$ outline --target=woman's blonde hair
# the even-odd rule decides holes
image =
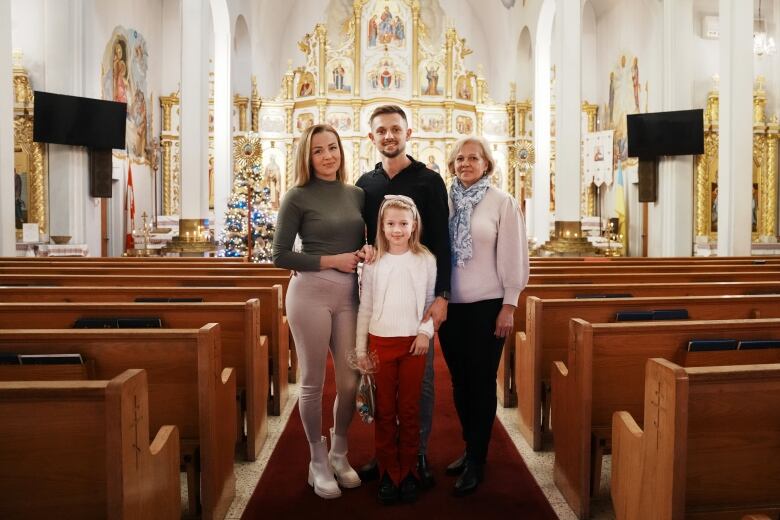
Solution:
[[[463,146],[470,143],[475,143],[481,148],[482,154],[481,152],[482,158],[489,164],[483,176],[490,175],[495,169],[495,160],[493,156],[488,143],[484,138],[477,136],[468,136],[457,141],[453,147],[447,162],[447,169],[451,175],[455,175],[455,161]]]
[[[409,249],[415,254],[431,254],[429,250],[421,243],[420,239],[422,232],[422,224],[419,212],[414,202],[411,198],[401,195],[386,195],[380,207],[378,216],[377,227],[377,233],[375,242],[376,248],[376,259],[378,259],[389,250],[389,244],[387,239],[384,234],[383,225],[383,218],[386,210],[392,208],[404,210],[411,212],[415,225],[409,240]]]
[[[344,168],[344,152],[340,137],[335,128],[328,124],[318,124],[310,127],[302,133],[297,149],[295,165],[294,169],[295,173],[295,186],[304,186],[310,181],[314,174],[311,158],[311,143],[313,136],[325,132],[332,132],[336,137],[340,154],[340,164],[336,174],[336,179],[341,182],[345,182],[346,175]]]

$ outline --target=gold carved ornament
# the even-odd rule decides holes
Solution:
[[[255,136],[240,136],[234,140],[234,160],[236,168],[243,170],[262,166],[262,149],[259,137]]]

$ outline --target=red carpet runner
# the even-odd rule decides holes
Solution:
[[[435,369],[436,408],[429,446],[429,460],[438,482],[434,488],[421,494],[420,499],[415,504],[379,505],[376,500],[378,481],[367,482],[357,489],[344,490],[341,499],[324,500],[316,496],[306,481],[309,457],[308,447],[296,406],[261,479],[243,514],[242,519],[296,518],[353,520],[362,519],[380,520],[439,519],[557,519],[556,515],[531,475],[502,425],[496,420],[492,437],[484,481],[475,494],[460,499],[451,496],[455,478],[445,475],[445,466],[459,456],[463,449],[459,425],[452,398],[450,375],[440,351],[437,347]],[[349,432],[350,462],[356,467],[368,461],[373,454],[373,427],[362,423],[357,414]],[[329,363],[325,394],[324,432],[330,427],[335,389],[331,365]]]

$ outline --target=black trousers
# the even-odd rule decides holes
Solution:
[[[496,383],[497,372],[505,340],[494,335],[497,317],[502,305],[502,299],[495,299],[463,304],[449,304],[447,320],[440,327],[439,334],[442,350],[452,378],[454,403],[461,423],[468,461],[481,465],[485,463],[497,406]]]

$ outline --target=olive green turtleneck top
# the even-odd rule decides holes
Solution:
[[[362,216],[364,201],[364,191],[358,187],[337,181],[327,181],[314,177],[306,185],[294,187],[288,191],[283,200],[278,214],[273,245],[273,261],[276,266],[298,271],[320,271],[320,256],[333,255],[359,250],[365,242],[365,226]],[[302,252],[292,252],[296,235],[300,235],[302,242]]]

